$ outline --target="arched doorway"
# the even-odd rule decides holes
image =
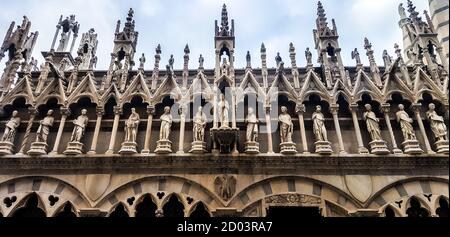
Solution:
[[[164,217],[184,217],[184,206],[179,200],[176,195],[172,195],[169,199],[167,203],[164,205],[163,209]]]
[[[38,197],[34,192],[33,194],[29,196],[24,206],[15,211],[12,217],[27,218],[35,218],[46,217],[45,213],[42,209],[38,207],[39,199],[38,201]]]
[[[150,218],[155,217],[155,213],[157,209],[157,207],[156,205],[153,201],[150,195],[146,195],[142,200],[142,202],[137,205],[136,208],[136,212],[135,216],[137,217]]]

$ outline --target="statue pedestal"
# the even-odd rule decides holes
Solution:
[[[296,145],[295,143],[291,142],[280,143],[280,153],[284,155],[286,155],[297,154]]]
[[[415,155],[419,155],[423,153],[423,151],[420,147],[419,142],[416,140],[407,140],[403,142],[402,145],[404,149],[404,153],[406,154]]]
[[[1,142],[0,143],[0,155],[9,155],[13,154],[13,150],[14,146],[13,143],[7,141],[3,141]]]
[[[328,155],[332,154],[333,150],[332,152],[331,143],[328,141],[319,141],[315,142],[315,152],[322,155]]]
[[[437,153],[442,154],[449,154],[449,141],[447,140],[443,140],[435,142],[435,146],[436,146]]]
[[[160,154],[165,154],[172,153],[172,148],[171,150],[172,142],[168,140],[160,140],[158,141],[157,142],[157,147],[155,151],[155,153]]]
[[[233,149],[234,145],[238,140],[238,136],[239,130],[238,128],[222,127],[220,128],[212,128],[210,131],[213,143],[214,143],[219,147],[220,153],[231,153]]]
[[[385,155],[390,154],[390,152],[387,148],[386,142],[382,140],[376,140],[369,143],[370,149],[372,154],[379,155]]]
[[[137,152],[137,143],[135,142],[123,142],[121,146],[121,149],[119,150],[119,154],[123,154],[128,155],[136,154]]]
[[[48,145],[46,143],[42,142],[35,142],[31,144],[31,148],[30,149],[27,153],[28,155],[33,156],[46,155],[47,153],[47,149]]]
[[[83,153],[83,150],[84,144],[79,142],[69,142],[67,148],[64,152],[65,155],[79,155]]]
[[[192,153],[196,153],[201,154],[206,152],[206,143],[201,141],[195,141],[191,143],[192,149],[188,152]]]
[[[249,141],[245,143],[245,153],[250,154],[258,154],[259,152],[259,143],[257,142]]]

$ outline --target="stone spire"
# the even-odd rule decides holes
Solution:
[[[364,48],[365,48],[367,52],[366,54],[368,57],[370,63],[371,73],[376,85],[380,88],[382,87],[382,83],[379,69],[376,63],[374,56],[374,52],[372,49],[372,45],[366,37],[364,40]]]
[[[162,52],[160,44],[158,44],[155,50],[155,61],[153,73],[152,78],[151,90],[154,91],[156,90],[157,82],[157,81],[159,77],[159,68],[161,57],[162,56],[160,56]]]
[[[317,21],[316,19],[317,30],[321,37],[322,36],[333,36],[337,35],[335,28],[335,23],[333,19],[333,28],[335,29],[331,30],[328,26],[327,19],[325,11],[321,2],[319,0],[318,4],[317,13]]]
[[[219,29],[219,27],[216,20],[216,36],[220,36],[225,37],[230,36],[234,36],[234,20],[231,20],[231,29],[229,25],[228,13],[226,5],[224,4],[222,9],[221,18],[221,24]]]
[[[182,78],[183,82],[182,81],[182,86],[185,90],[187,87],[187,82],[189,74],[188,63],[189,65],[189,58],[190,50],[188,45],[187,43],[184,49],[184,59],[183,74]]]
[[[264,90],[268,88],[268,79],[267,81],[268,73],[267,67],[266,54],[266,48],[263,42],[261,45],[260,54],[261,52],[262,73],[263,83]]]

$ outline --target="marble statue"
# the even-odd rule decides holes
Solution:
[[[281,143],[292,142],[292,139],[293,125],[291,117],[287,112],[287,107],[283,106],[281,108],[281,115],[279,115],[280,129],[280,133]]]
[[[379,120],[376,116],[376,115],[372,110],[372,108],[370,104],[367,104],[365,105],[366,111],[363,116],[365,121],[366,121],[367,129],[370,134],[372,141],[375,141],[382,140],[379,124]]]
[[[90,59],[89,68],[91,70],[95,68],[96,68],[98,59],[97,56],[95,56]]]
[[[276,65],[277,69],[282,61],[282,59],[279,52],[278,51],[276,58],[275,56]]]
[[[164,109],[164,113],[160,118],[161,122],[160,133],[160,140],[169,140],[169,137],[173,119],[172,120],[172,116],[170,113],[170,107],[166,106]]]
[[[258,120],[253,108],[248,108],[248,113],[247,117],[245,121],[247,125],[246,136],[246,141],[249,142],[256,142],[258,137],[259,129],[258,131],[258,126],[259,120]]]
[[[9,121],[7,122],[4,133],[2,137],[2,141],[5,142],[5,141],[8,142],[13,143],[17,130],[18,126],[19,127],[21,119],[18,116],[18,111],[16,110],[12,112],[12,115]]]
[[[312,53],[311,53],[309,48],[310,47],[306,48],[305,55],[307,63],[308,64],[312,64]]]
[[[86,126],[88,125],[89,119],[86,114],[87,114],[87,110],[86,109],[82,109],[81,111],[81,115],[77,117],[77,119],[73,121],[74,127],[71,138],[71,142],[80,142],[85,132]]]
[[[429,105],[429,109],[426,113],[426,115],[428,119],[433,133],[436,140],[437,141],[446,141],[448,140],[447,129],[446,124],[445,126],[444,118],[436,113],[435,108],[435,104],[431,103]]]
[[[40,125],[38,128],[36,138],[36,142],[48,143],[47,142],[47,138],[49,134],[50,130],[50,127],[52,127],[54,123],[54,116],[53,118],[54,111],[52,110],[48,110],[47,115],[44,119],[40,121]]]
[[[139,68],[142,68],[143,70],[144,66],[144,65],[146,61],[145,55],[144,52],[139,60],[140,64]]]
[[[316,111],[314,112],[312,116],[313,126],[313,131],[316,137],[316,141],[328,141],[327,136],[327,132],[324,121],[325,121],[325,118],[321,111],[321,106],[317,105],[319,106],[316,106]]]
[[[399,122],[404,138],[404,140],[416,140],[416,138],[412,124],[413,123],[413,119],[411,119],[406,111],[404,111],[404,106],[403,104],[399,104],[398,106],[399,110],[396,114],[397,120]]]
[[[236,178],[232,176],[228,175],[223,175],[216,177],[214,181],[215,191],[222,199],[226,201],[230,199],[235,194],[236,186]]]
[[[360,55],[356,47],[354,50],[354,51],[351,52],[351,56],[353,60],[354,59],[356,60],[356,64],[361,64],[361,60]]]
[[[245,67],[250,68],[251,68],[251,56],[249,51],[248,50],[246,56],[246,60],[247,66]]]
[[[401,20],[404,19],[408,18],[406,15],[405,8],[403,7],[403,3],[400,3],[398,8],[399,14],[401,18]]]
[[[172,72],[174,68],[174,60],[175,62],[173,55],[171,55],[169,61],[169,65]]]
[[[220,128],[228,128],[229,126],[228,114],[229,112],[229,105],[225,98],[225,94],[221,94],[221,100],[218,105],[219,118],[220,124]]]
[[[199,68],[203,68],[204,62],[204,58],[203,58],[202,54],[200,54],[199,59]]]
[[[200,106],[193,120],[194,125],[193,128],[194,137],[194,141],[203,142],[204,140],[205,130],[207,119],[205,113],[201,110],[204,109]]]
[[[135,108],[132,108],[131,110],[131,114],[125,123],[125,142],[136,142],[137,138],[138,128],[138,126],[140,122],[140,118],[138,113],[137,113]]]

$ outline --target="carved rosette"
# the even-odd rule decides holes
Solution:
[[[276,195],[270,196],[265,198],[265,204],[269,206],[318,206],[322,205],[322,199],[317,197],[307,195],[303,194],[279,194],[281,195]]]

